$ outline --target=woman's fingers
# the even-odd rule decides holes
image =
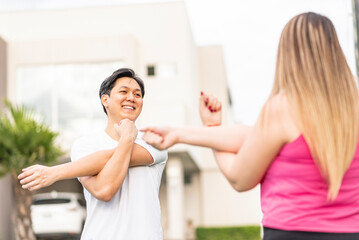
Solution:
[[[200,102],[201,107],[207,107],[209,99],[207,95],[207,93],[206,95],[203,91],[202,93],[201,91]]]
[[[139,130],[143,132],[154,131],[154,127],[150,126],[148,126],[146,127],[142,128]]]
[[[34,168],[36,168],[42,165],[36,164],[34,165],[32,165],[26,168],[22,169],[22,171],[28,171]]]
[[[151,132],[149,131],[144,134],[142,138],[143,138],[144,142],[145,141],[149,144],[155,147],[156,148],[160,149],[164,149],[163,142],[164,142],[164,138],[161,136],[153,132]]]
[[[162,137],[159,135],[152,132],[146,132],[143,137],[143,139],[147,142],[151,144],[151,143],[155,143],[158,144],[162,142],[163,142],[163,137]]]
[[[18,179],[20,179],[20,180],[29,176],[33,174],[37,168],[36,166],[32,166],[32,168],[26,169],[24,169],[22,173],[18,175]]]
[[[221,110],[221,103],[217,98],[210,94],[207,94],[203,92],[201,92],[200,103],[201,101],[201,107],[206,107],[211,112],[216,112]]]
[[[37,185],[36,185],[32,187],[31,187],[27,190],[31,191],[35,191],[40,189],[41,187],[41,185],[39,184]]]
[[[219,100],[215,97],[212,97],[208,104],[208,109],[212,112],[216,112],[220,110],[220,106],[221,104]]]
[[[22,179],[20,182],[21,186],[22,185],[28,184],[28,183],[37,179],[34,175],[31,175],[27,177]]]
[[[221,103],[217,98],[216,101],[214,105],[213,106],[214,111],[216,112],[221,110],[221,109],[222,104]]]
[[[35,186],[40,184],[40,180],[36,179],[32,181],[27,184],[23,185],[22,186],[23,189],[29,189],[34,187]]]

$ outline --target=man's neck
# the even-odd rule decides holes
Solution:
[[[115,129],[114,126],[115,123],[120,123],[118,122],[120,121],[116,122],[110,119],[108,119],[107,128],[106,126],[105,132],[113,139],[117,141],[119,140],[119,138],[118,134],[117,134]]]
[[[108,121],[107,126],[105,130],[106,133],[113,139],[117,141],[118,141],[120,137],[118,135],[114,127],[115,122],[116,123],[118,124],[121,120],[121,119],[117,121],[112,120],[114,119],[109,118]]]

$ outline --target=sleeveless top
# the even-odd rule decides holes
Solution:
[[[352,233],[359,232],[359,143],[353,160],[343,179],[339,193],[335,201],[331,202],[327,201],[328,186],[323,179],[311,156],[309,148],[302,134],[295,140],[283,146],[283,147],[272,163],[261,182],[261,203],[263,215],[262,225],[266,227],[290,231],[330,232],[337,233]]]

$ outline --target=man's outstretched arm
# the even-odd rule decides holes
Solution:
[[[75,142],[73,149],[79,149],[83,152],[80,157],[76,156],[72,156],[73,160],[77,160],[72,162],[61,164],[50,167],[39,165],[34,165],[24,169],[22,173],[19,176],[20,183],[22,184],[24,189],[28,189],[32,191],[48,186],[59,180],[69,179],[78,177],[93,176],[98,174],[102,170],[113,155],[116,148],[112,149],[98,151],[90,154],[88,147],[82,146]],[[129,167],[135,166],[148,165],[160,162],[166,158],[167,154],[158,150],[147,144],[142,140],[136,139],[135,144],[133,145]]]
[[[50,167],[39,165],[34,165],[24,169],[22,173],[18,177],[24,189],[28,189],[32,191],[48,186],[59,180],[69,179],[78,177],[91,176],[98,174],[103,169],[114,153],[116,149],[110,149],[108,150],[103,150],[92,153],[76,161],[57,165]],[[149,165],[153,163],[154,161],[151,154],[143,147],[137,144],[134,144],[130,160],[130,167],[134,166]]]

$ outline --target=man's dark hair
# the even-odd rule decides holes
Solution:
[[[143,98],[145,93],[144,84],[141,78],[138,77],[132,69],[128,68],[120,68],[112,73],[112,75],[106,78],[102,83],[99,92],[99,96],[101,100],[102,95],[107,94],[109,97],[111,91],[114,86],[117,79],[124,77],[128,77],[133,79],[139,84],[141,92]],[[107,114],[106,108],[102,105],[103,107],[104,112]]]

